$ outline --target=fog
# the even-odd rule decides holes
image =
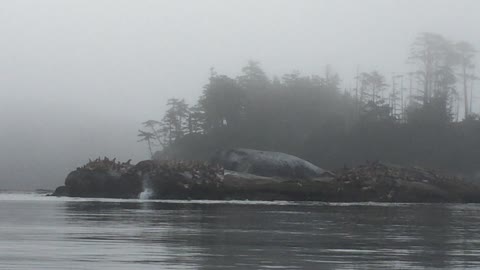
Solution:
[[[144,120],[161,119],[168,97],[183,97],[194,103],[207,82],[210,68],[214,67],[220,73],[235,76],[250,59],[259,60],[269,76],[297,70],[305,74],[322,74],[327,63],[339,74],[344,88],[352,87],[357,66],[362,70],[378,69],[388,77],[393,72],[406,72],[409,46],[419,32],[434,32],[455,40],[465,40],[480,48],[480,37],[478,33],[480,1],[465,1],[399,1],[378,0],[324,1],[122,1],[118,0],[78,1],[49,0],[35,1],[3,1],[0,10],[0,189],[19,189],[52,188],[62,183],[67,173],[91,158],[106,156],[137,161],[148,158],[146,146],[137,142],[137,131]]]

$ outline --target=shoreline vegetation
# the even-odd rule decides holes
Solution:
[[[165,113],[156,120],[145,121],[139,133],[139,139],[146,144],[149,153],[157,159],[196,160],[207,160],[219,149],[246,148],[287,153],[298,156],[327,169],[359,166],[367,161],[380,160],[409,167],[420,166],[471,179],[479,178],[480,150],[480,121],[474,85],[478,79],[475,75],[475,48],[467,42],[455,41],[434,33],[420,33],[411,44],[404,71],[394,73],[378,70],[359,70],[354,78],[344,78],[348,81],[355,79],[350,88],[343,89],[340,77],[327,65],[323,74],[305,75],[297,71],[273,77],[268,76],[259,63],[252,60],[242,68],[237,76],[222,75],[212,68],[208,81],[196,103],[188,104],[182,97],[169,99]]]

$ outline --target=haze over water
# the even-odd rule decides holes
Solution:
[[[160,201],[56,198],[35,194],[8,194],[2,193],[0,199],[0,269],[273,269],[418,269],[478,269],[480,265],[480,227],[480,205],[430,204],[345,204],[264,202]]]
[[[195,102],[202,93],[212,66],[218,73],[236,77],[249,59],[259,60],[269,77],[278,76],[297,70],[306,75],[324,74],[326,64],[341,76],[340,90],[354,88],[356,72],[379,70],[390,80],[392,73],[411,71],[407,61],[410,45],[419,32],[438,33],[454,40],[465,40],[480,48],[480,38],[478,31],[480,2],[475,0],[456,1],[446,0],[398,1],[394,0],[292,1],[214,1],[153,1],[99,0],[95,1],[17,0],[3,2],[0,11],[0,33],[2,37],[0,52],[0,169],[0,189],[31,190],[38,188],[54,188],[62,183],[68,172],[85,163],[88,159],[106,156],[125,161],[132,158],[135,162],[148,158],[145,145],[137,143],[137,131],[145,120],[162,118],[168,98],[184,98],[190,103]],[[474,104],[474,112],[480,112],[477,98]]]

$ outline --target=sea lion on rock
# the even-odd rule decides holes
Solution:
[[[220,151],[212,158],[212,162],[222,165],[225,169],[238,172],[270,177],[304,178],[311,178],[320,177],[333,174],[320,168],[309,162],[292,155],[278,152],[262,151],[250,149],[236,148],[238,149],[232,149]]]

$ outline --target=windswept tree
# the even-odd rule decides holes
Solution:
[[[152,134],[154,134],[157,143],[163,147],[165,147],[165,145],[164,138],[160,135],[162,134],[161,131],[162,123],[158,121],[154,120],[148,120],[142,123],[142,125],[146,128],[150,129]]]
[[[150,155],[150,157],[153,157],[153,147],[154,143],[153,142],[156,138],[154,134],[151,132],[144,131],[142,130],[138,130],[139,134],[137,136],[141,138],[137,141],[140,142],[145,141],[147,144]]]

